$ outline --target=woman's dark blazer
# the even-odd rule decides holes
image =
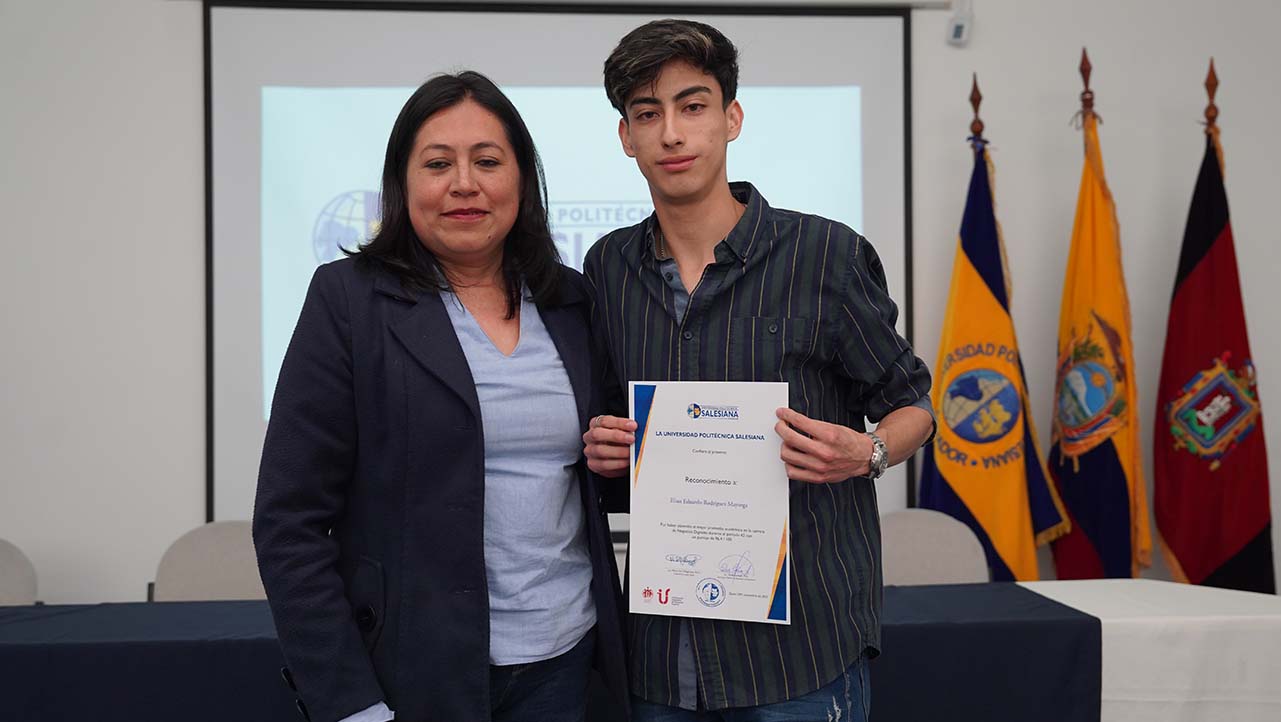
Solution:
[[[261,573],[288,668],[286,672],[313,722],[333,722],[385,700],[400,722],[489,720],[489,610],[483,551],[484,447],[481,413],[470,369],[439,294],[406,291],[395,277],[343,259],[317,268],[279,376],[262,456],[252,531]],[[598,637],[595,666],[620,705],[627,699],[618,575],[603,504],[581,458],[577,468],[592,566]],[[537,307],[573,385],[581,427],[586,430],[592,409],[593,367],[589,337],[589,303],[581,274],[562,268],[556,302]]]

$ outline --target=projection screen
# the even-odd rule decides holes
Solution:
[[[415,87],[436,72],[477,69],[495,80],[512,99],[529,125],[545,165],[552,225],[564,262],[578,268],[590,243],[614,228],[639,222],[653,210],[644,180],[618,143],[618,118],[601,87],[602,63],[621,35],[646,20],[677,15],[710,22],[736,43],[742,52],[739,98],[745,110],[743,133],[729,148],[729,179],[752,181],[772,205],[839,219],[870,238],[884,261],[892,296],[900,302],[900,333],[909,317],[906,148],[906,11],[875,14],[834,8],[702,8],[656,13],[626,6],[501,6],[440,10],[428,4],[272,7],[211,3],[207,29],[209,202],[210,328],[208,517],[216,520],[249,518],[275,378],[314,268],[364,241],[377,220],[379,181],[387,137],[401,106]],[[878,483],[883,510],[905,507],[905,477],[901,466]]]

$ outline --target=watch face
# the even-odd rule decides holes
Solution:
[[[888,455],[883,441],[874,435],[868,434],[873,443],[874,447],[869,463],[869,476],[874,479],[882,475],[888,466]]]

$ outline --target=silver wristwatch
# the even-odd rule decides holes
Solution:
[[[889,464],[889,458],[887,449],[885,444],[881,438],[875,434],[870,432],[865,432],[865,435],[870,438],[873,443],[873,450],[869,462],[869,471],[866,477],[874,481],[884,474]]]

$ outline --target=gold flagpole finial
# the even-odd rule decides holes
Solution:
[[[974,114],[973,119],[970,125],[971,136],[971,140],[977,142],[986,142],[982,135],[984,129],[984,125],[979,116],[979,110],[982,100],[982,96],[977,83],[977,74],[973,73],[972,89],[969,98]]]
[[[1080,96],[1082,107],[1082,114],[1094,114],[1094,93],[1090,87],[1090,79],[1092,68],[1085,48],[1083,46],[1081,57],[1081,61],[1079,67],[1080,73],[1083,80],[1084,89]]]
[[[1222,150],[1219,140],[1220,129],[1217,124],[1217,119],[1219,112],[1215,99],[1218,86],[1218,80],[1212,57],[1205,83],[1209,101],[1204,112],[1205,122],[1205,131],[1212,141],[1220,168],[1221,175],[1225,175]]]
[[[1213,57],[1211,58],[1209,69],[1205,82],[1205,87],[1207,91],[1209,101],[1204,113],[1205,117],[1206,132],[1211,134],[1218,131],[1216,123],[1219,111],[1215,102],[1215,97],[1218,85],[1218,80],[1214,65]]]

